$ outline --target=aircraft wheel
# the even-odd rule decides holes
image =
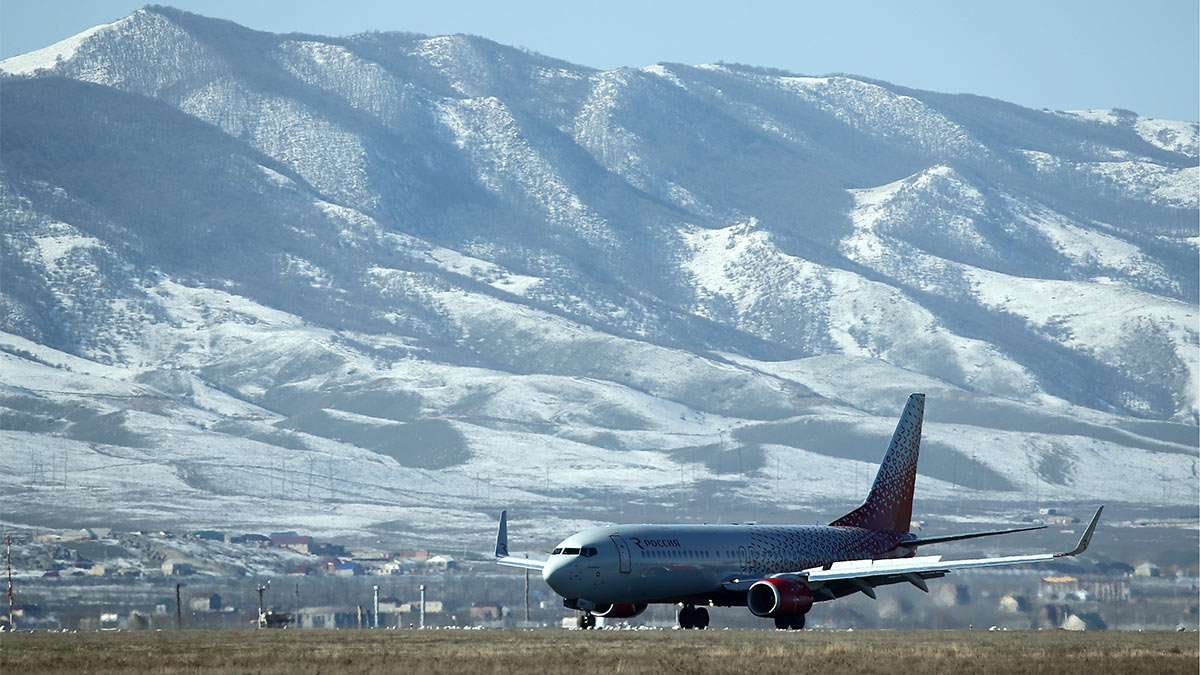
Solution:
[[[806,619],[804,614],[799,614],[791,617],[790,623],[790,627],[795,630],[801,630],[805,628]]]
[[[585,630],[590,629],[595,627],[596,619],[591,613],[582,613],[577,618],[577,627]]]
[[[780,630],[788,630],[791,626],[791,618],[787,616],[779,615],[774,617],[775,627]]]
[[[694,607],[690,605],[684,605],[679,611],[677,615],[678,626],[682,629],[692,629],[696,627],[695,614],[696,611]]]
[[[697,629],[705,629],[708,627],[710,619],[709,614],[706,608],[701,607],[694,609],[694,624]]]

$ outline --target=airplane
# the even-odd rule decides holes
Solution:
[[[916,556],[918,547],[982,537],[1039,529],[1043,526],[925,537],[909,532],[925,397],[917,392],[909,397],[867,497],[860,506],[826,526],[641,524],[593,528],[571,535],[558,544],[545,562],[509,556],[506,511],[501,511],[495,550],[497,564],[539,572],[550,587],[564,598],[564,607],[581,611],[576,620],[580,628],[594,628],[597,618],[633,618],[655,603],[678,604],[677,624],[684,629],[705,629],[709,624],[708,607],[746,606],[754,616],[773,619],[776,629],[804,629],[806,614],[814,604],[861,592],[874,599],[876,587],[907,582],[928,593],[927,581],[961,569],[1044,562],[1082,554],[1089,545],[1104,506],[1098,508],[1075,548],[1066,552],[943,561],[940,555]]]

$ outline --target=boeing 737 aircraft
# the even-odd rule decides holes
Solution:
[[[1104,506],[1099,507],[1075,548],[1068,552],[943,561],[939,555],[915,556],[918,547],[972,538],[1030,530],[1041,526],[923,538],[909,532],[925,395],[911,394],[864,504],[826,526],[710,525],[628,525],[587,529],[563,540],[544,563],[508,555],[506,511],[501,513],[495,552],[498,564],[538,571],[553,590],[564,597],[564,606],[581,611],[578,621],[581,628],[595,627],[595,617],[630,618],[642,613],[650,603],[681,604],[677,619],[681,629],[706,628],[709,623],[708,606],[745,606],[756,616],[773,619],[777,629],[802,629],[812,604],[860,592],[875,598],[875,587],[907,582],[928,593],[926,581],[960,569],[1041,562],[1082,553],[1088,546]]]

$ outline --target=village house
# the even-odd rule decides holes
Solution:
[[[196,570],[192,564],[176,559],[168,559],[162,563],[161,568],[163,574],[169,576],[182,576],[194,574]]]
[[[426,567],[434,571],[445,571],[449,569],[453,569],[456,565],[456,562],[448,556],[440,555],[428,558],[425,563]]]
[[[319,629],[340,629],[367,628],[373,626],[373,617],[368,609],[348,606],[318,606],[300,608],[295,624],[298,628]]]
[[[498,603],[485,601],[481,601],[473,604],[470,610],[470,617],[478,619],[500,619],[503,615],[502,606]]]
[[[1152,577],[1159,577],[1161,573],[1159,566],[1149,561],[1145,561],[1135,566],[1133,571],[1134,576],[1147,578]]]
[[[188,608],[194,612],[213,612],[222,610],[222,600],[219,594],[214,593],[210,594],[203,594],[192,596],[188,601]]]
[[[303,536],[291,534],[281,534],[277,533],[271,535],[270,540],[274,546],[291,549],[304,553],[310,553],[310,549],[313,544],[313,538],[310,536]]]
[[[338,576],[358,576],[365,573],[365,567],[357,562],[349,561],[340,564],[334,569],[334,574]]]

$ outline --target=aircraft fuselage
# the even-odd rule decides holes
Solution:
[[[914,550],[900,544],[916,537],[910,533],[828,526],[700,525],[631,525],[589,529],[568,537],[559,544],[541,572],[548,585],[565,598],[603,603],[631,603],[690,602],[727,606],[745,604],[745,593],[727,593],[722,584],[739,579],[754,579],[785,572],[823,566],[842,561],[910,557]]]

